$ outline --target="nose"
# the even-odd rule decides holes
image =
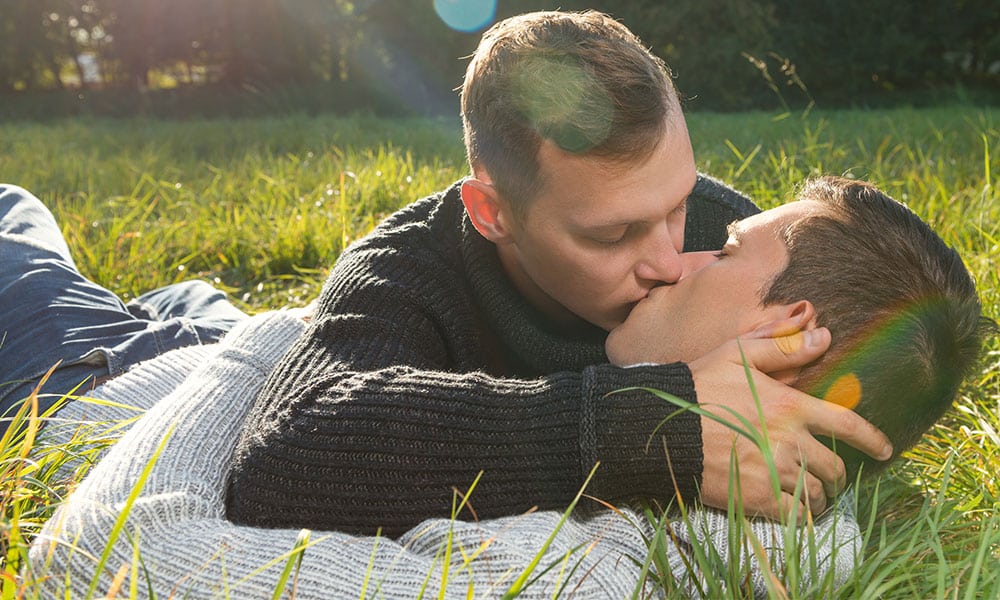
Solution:
[[[635,273],[638,278],[648,281],[671,284],[679,280],[683,274],[683,266],[680,253],[674,244],[669,231],[665,228],[657,235],[653,236],[644,246],[642,255],[635,268]]]
[[[682,266],[682,272],[680,279],[687,277],[705,267],[719,260],[718,254],[709,250],[704,252],[690,252],[679,254],[679,260]]]

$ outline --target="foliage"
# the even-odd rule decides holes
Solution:
[[[0,124],[0,180],[13,181],[31,190],[55,210],[81,269],[91,278],[126,297],[178,280],[197,276],[220,283],[251,311],[307,302],[317,295],[326,271],[339,252],[396,207],[452,183],[466,172],[456,120],[299,117],[195,120],[183,122],[137,119]],[[1000,124],[996,110],[952,108],[790,113],[693,114],[688,119],[699,168],[737,186],[767,208],[792,197],[804,178],[820,174],[843,174],[871,181],[910,205],[961,253],[975,276],[988,317],[1000,317],[1000,273],[995,269],[1000,251],[1000,196],[995,185],[1000,168]],[[832,590],[828,581],[802,594],[774,583],[773,597],[905,598],[948,597],[998,597],[1000,572],[995,566],[1000,546],[1000,413],[1000,348],[993,339],[979,373],[964,388],[954,410],[880,482],[862,486],[858,515],[865,534],[866,560],[844,589]],[[93,450],[106,437],[102,430],[66,448],[30,448],[21,439],[0,443],[0,470],[4,472],[0,545],[8,565],[3,574],[3,594],[32,596],[19,586],[13,566],[24,557],[25,545],[80,475],[65,481],[56,476],[65,457]],[[702,547],[695,558],[706,571],[721,574],[712,594],[736,598],[743,573]],[[671,596],[674,584],[662,574],[668,534],[650,539],[649,576]]]
[[[363,108],[385,115],[458,113],[454,89],[460,85],[467,57],[474,49],[482,31],[452,30],[427,2],[404,0],[174,0],[0,0],[5,50],[0,56],[0,97],[6,96],[7,118],[28,116],[174,114],[170,99],[187,87],[224,89],[229,98],[241,92],[276,109],[322,110],[344,114]],[[656,0],[567,0],[557,4],[540,0],[508,0],[496,3],[495,19],[538,9],[602,9],[621,19],[671,65],[694,108],[736,110],[816,103],[824,107],[883,104],[888,100],[952,97],[983,91],[994,103],[1000,82],[1000,6],[996,2],[915,0],[903,6],[893,0],[676,0],[667,4]],[[37,107],[36,93],[63,89],[64,99]],[[98,102],[97,90],[130,90],[116,102]],[[284,93],[288,89],[316,88],[314,94]],[[246,113],[242,103],[222,104],[236,107],[235,116]],[[465,5],[491,4],[490,0],[466,0]],[[182,90],[173,94],[157,94],[156,89]]]

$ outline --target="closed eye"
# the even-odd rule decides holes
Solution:
[[[593,241],[601,245],[608,246],[614,246],[620,244],[624,241],[627,236],[627,231],[617,238],[613,239],[602,239],[594,238]]]
[[[630,224],[619,229],[608,229],[598,235],[591,235],[590,238],[593,242],[602,246],[614,246],[623,243],[629,236],[634,227]]]

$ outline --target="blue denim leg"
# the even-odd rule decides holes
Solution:
[[[0,415],[4,415],[28,396],[40,377],[56,363],[60,365],[40,392],[40,410],[48,408],[65,393],[82,384],[81,390],[89,389],[97,379],[118,375],[137,363],[179,347],[216,341],[247,315],[232,306],[221,292],[204,282],[185,282],[145,293],[130,304],[136,315],[113,293],[80,275],[51,212],[35,197],[17,186],[0,185]],[[7,426],[0,418],[0,434]]]
[[[125,305],[130,314],[141,319],[157,321],[165,321],[179,317],[188,318],[197,330],[206,329],[228,331],[248,315],[231,304],[225,293],[205,281],[191,280],[156,289],[141,295]],[[204,331],[204,336],[212,336],[211,331]]]

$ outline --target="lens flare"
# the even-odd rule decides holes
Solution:
[[[496,0],[434,0],[435,11],[444,23],[451,28],[461,32],[472,32],[477,31],[492,23],[495,17],[497,5]]]
[[[855,374],[848,373],[837,378],[827,391],[824,400],[844,407],[849,409],[853,409],[859,404],[862,394],[862,389],[861,382]]]
[[[947,365],[934,365],[934,356],[923,356],[928,349],[919,341],[934,337],[933,328],[947,326],[941,317],[944,300],[936,297],[918,299],[897,307],[874,319],[866,330],[855,335],[853,340],[843,342],[847,350],[835,359],[826,363],[816,386],[810,386],[810,394],[854,410],[862,403],[894,393],[902,394],[918,411],[916,394],[931,400],[941,393],[937,388],[949,379],[944,372],[935,379],[931,374],[945,369]],[[926,386],[936,386],[933,390]]]
[[[802,332],[796,331],[794,333],[775,338],[775,342],[781,352],[787,356],[794,354],[800,350],[804,345],[804,336]]]
[[[525,59],[519,64],[511,85],[515,102],[542,137],[553,141],[563,150],[574,153],[583,153],[602,144],[610,133],[614,111],[613,101],[607,91],[581,66],[567,57],[550,57],[542,56]]]

